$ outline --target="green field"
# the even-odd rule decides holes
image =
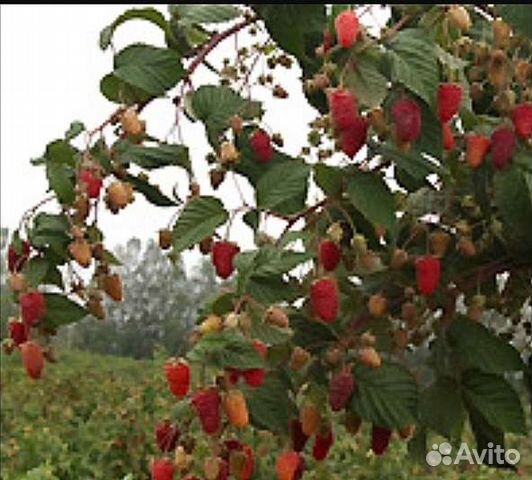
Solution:
[[[172,399],[167,391],[161,367],[163,361],[141,361],[76,352],[67,352],[59,355],[59,363],[48,366],[42,381],[33,382],[27,379],[19,364],[18,356],[7,357],[2,353],[1,380],[1,425],[2,431],[1,454],[1,480],[26,479],[45,480],[124,479],[133,480],[149,478],[147,466],[151,455],[156,454],[153,438],[153,427],[157,420],[172,412]],[[430,471],[405,459],[406,443],[394,440],[389,451],[384,457],[375,457],[368,453],[368,436],[366,428],[354,438],[338,427],[336,443],[330,454],[330,460],[321,465],[309,462],[309,470],[304,479],[406,479],[410,478],[483,479],[522,478],[526,476],[483,468],[460,470],[442,467]],[[272,437],[259,435],[249,440],[264,454],[258,461],[257,478],[275,480],[273,452],[276,442]],[[520,448],[523,457],[522,464],[530,464],[530,446],[521,441],[518,446],[514,440],[511,445]]]

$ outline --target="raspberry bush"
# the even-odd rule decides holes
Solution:
[[[155,480],[178,478],[236,479],[264,478],[297,479],[326,459],[340,432],[356,435],[364,422],[372,433],[366,441],[375,455],[384,454],[390,442],[407,440],[413,457],[422,458],[431,431],[457,441],[468,422],[481,450],[490,442],[503,446],[506,433],[526,434],[524,408],[507,375],[512,374],[531,388],[530,306],[532,263],[532,8],[525,5],[489,7],[393,6],[385,28],[377,36],[364,26],[363,15],[372,6],[268,4],[251,6],[173,5],[166,16],[152,8],[128,10],[100,33],[100,48],[110,48],[115,30],[130,19],[144,19],[163,31],[166,48],[136,43],[114,53],[113,71],[100,80],[101,94],[118,105],[114,112],[93,130],[75,121],[63,138],[50,142],[35,164],[44,167],[52,194],[24,215],[8,249],[10,284],[21,311],[10,321],[6,352],[18,350],[32,380],[46,374],[45,362],[54,360],[50,339],[61,327],[90,315],[104,319],[103,295],[120,302],[125,294],[115,267],[121,263],[105,248],[105,234],[98,225],[99,214],[120,214],[139,194],[155,205],[176,211],[171,225],[160,228],[159,241],[171,260],[194,246],[210,258],[223,286],[202,305],[186,359],[169,359],[163,370],[176,408],[153,429],[161,454],[147,466]],[[317,117],[309,124],[308,141],[296,158],[283,152],[283,136],[261,121],[269,102],[257,102],[252,92],[263,89],[290,108],[289,92],[275,79],[279,68],[289,69],[299,64],[302,88]],[[181,121],[201,122],[212,151],[208,156],[211,191],[200,191],[192,148],[180,134]],[[159,97],[175,104],[177,144],[148,135],[150,121],[143,108]],[[150,181],[150,171],[165,167],[180,168],[189,175],[189,196],[183,200],[163,192]],[[229,211],[216,189],[231,176],[237,191],[244,182],[252,187],[255,199]],[[254,437],[266,431],[277,436],[278,456],[272,471],[262,470]],[[247,30],[246,42],[219,66],[210,64],[209,55],[222,42]],[[242,249],[232,231],[237,216],[255,233],[256,248]],[[202,64],[218,74],[218,83],[197,85],[196,70]],[[264,225],[271,216],[284,222],[283,232],[274,238]],[[503,319],[507,328],[493,328],[493,319]],[[41,210],[50,201],[56,202],[56,210]]]

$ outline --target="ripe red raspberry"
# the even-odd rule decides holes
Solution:
[[[28,329],[26,325],[22,321],[16,320],[11,320],[8,324],[8,328],[10,337],[14,342],[18,346],[28,340]]]
[[[329,385],[329,403],[332,410],[336,412],[344,409],[347,405],[356,387],[355,381],[353,375],[347,370],[342,370],[331,378]]]
[[[227,480],[229,479],[230,471],[228,462],[225,460],[220,458],[219,461],[219,471],[218,475],[217,480]]]
[[[311,286],[310,293],[310,302],[312,313],[323,321],[329,323],[333,322],[335,320],[338,313],[338,305],[339,301],[338,296],[338,291],[336,282],[332,278],[324,277],[314,281]]]
[[[262,359],[266,358],[267,354],[267,347],[265,343],[257,339],[256,339],[252,341],[252,345]]]
[[[36,343],[32,341],[26,341],[20,345],[21,356],[23,364],[29,377],[33,379],[38,379],[41,377],[42,371],[44,368],[44,356],[41,347]]]
[[[443,147],[445,151],[450,151],[454,149],[456,145],[455,139],[453,133],[453,132],[449,123],[443,123],[442,126],[442,139]]]
[[[439,86],[437,95],[438,107],[438,112],[439,118],[442,123],[448,122],[459,110],[462,97],[462,88],[459,84],[451,83],[444,83]]]
[[[165,364],[164,369],[169,388],[178,400],[179,399],[183,398],[188,392],[190,384],[190,368],[187,362],[180,360],[170,360]]]
[[[319,461],[324,460],[327,456],[330,449],[334,441],[334,437],[333,432],[331,427],[329,427],[324,431],[320,432],[316,434],[315,440],[312,453],[315,460]]]
[[[338,14],[335,20],[335,27],[337,39],[340,46],[344,48],[350,48],[355,42],[359,34],[360,28],[358,17],[354,11],[350,10],[346,10]]]
[[[368,123],[363,117],[355,117],[351,126],[341,131],[340,136],[342,151],[349,157],[353,158],[365,144],[367,139]]]
[[[515,145],[515,137],[513,132],[511,129],[504,127],[500,127],[493,132],[491,136],[491,154],[493,166],[497,169],[504,169],[511,161],[513,156]]]
[[[373,425],[372,432],[371,447],[373,451],[376,455],[382,455],[388,447],[391,436],[391,431],[387,429]]]
[[[418,290],[425,295],[431,295],[436,289],[438,285],[440,277],[440,260],[436,257],[427,255],[418,259],[415,264],[416,274],[416,281]]]
[[[221,279],[226,279],[231,275],[234,270],[233,258],[240,252],[239,246],[234,243],[226,241],[218,241],[213,244],[212,249],[211,258],[217,274]]]
[[[331,240],[323,239],[319,245],[319,259],[321,264],[326,271],[330,271],[334,270],[337,266],[341,259],[341,251],[337,244]]]
[[[516,134],[521,138],[525,139],[528,138],[532,138],[532,103],[525,103],[515,106],[512,112],[512,120]]]
[[[242,375],[243,375],[243,371],[239,369],[233,368],[227,368],[226,370],[228,374],[228,380],[231,385],[236,384],[239,380]]]
[[[22,319],[27,326],[31,327],[40,321],[45,316],[46,310],[46,301],[44,296],[41,292],[35,291],[31,291],[19,295],[19,301]]]
[[[396,101],[393,105],[391,111],[392,119],[395,126],[396,135],[401,142],[413,142],[419,137],[421,130],[421,109],[413,99],[403,98]]]
[[[249,480],[252,476],[254,472],[255,466],[255,461],[252,448],[247,445],[243,445],[242,450],[246,457],[245,463],[239,476],[239,480]]]
[[[212,387],[196,392],[193,396],[191,401],[192,405],[195,409],[198,416],[204,432],[209,435],[215,434],[219,429],[221,425],[221,398],[217,388]]]
[[[330,48],[332,47],[333,43],[333,37],[331,32],[327,29],[326,28],[323,32],[323,53],[327,53]]]
[[[346,89],[338,88],[331,91],[328,95],[328,101],[331,119],[333,126],[339,130],[344,130],[350,128],[358,117],[357,104],[356,99],[352,93]]]
[[[309,437],[304,433],[302,429],[302,425],[299,419],[292,419],[290,422],[290,430],[293,450],[300,453],[304,449]]]
[[[296,472],[298,471],[301,461],[301,456],[298,452],[292,451],[287,451],[279,454],[276,461],[276,471],[278,480],[294,480],[296,477]]]
[[[483,162],[486,155],[490,147],[490,139],[482,135],[478,134],[471,134],[466,137],[466,160],[468,164],[472,168],[476,168],[480,166]]]
[[[174,463],[169,459],[163,458],[153,460],[151,467],[151,474],[152,480],[173,480],[175,471]]]
[[[157,425],[155,431],[155,435],[156,443],[159,449],[163,452],[169,452],[173,451],[176,447],[179,436],[179,432],[178,428],[167,420],[165,420]]]
[[[31,244],[27,241],[22,241],[22,249],[19,254],[12,243],[8,249],[8,269],[11,273],[15,272],[20,271],[28,259],[30,255],[31,251]]]
[[[80,171],[78,178],[80,183],[85,190],[89,198],[98,198],[99,196],[103,181],[101,177],[91,170],[87,169],[84,169]]]
[[[254,387],[259,387],[264,381],[266,373],[265,369],[259,368],[249,369],[242,371],[242,375],[247,385]]]
[[[271,143],[270,136],[264,131],[260,129],[256,129],[250,136],[249,140],[250,146],[256,157],[259,162],[263,163],[267,163],[271,161],[273,157],[274,153]]]
[[[241,451],[243,447],[243,445],[239,440],[235,439],[228,439],[223,442],[223,447],[220,455],[222,459],[227,460],[225,461],[229,460],[229,457],[232,451]]]

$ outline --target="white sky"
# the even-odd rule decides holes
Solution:
[[[48,141],[62,137],[71,121],[80,119],[89,128],[94,128],[114,110],[115,106],[99,93],[99,80],[112,69],[112,52],[100,50],[97,44],[99,32],[130,6],[126,5],[18,5],[1,7],[1,135],[0,140],[1,192],[1,225],[13,230],[25,210],[44,198],[47,185],[43,167],[33,167],[28,160],[41,155]],[[275,74],[290,94],[290,100],[279,100],[264,92],[256,92],[258,99],[266,99],[268,108],[263,123],[275,132],[283,132],[286,153],[296,155],[306,140],[307,124],[315,115],[303,96],[300,83],[296,81],[298,69],[288,71],[278,67]],[[159,229],[168,223],[176,209],[153,207],[138,193],[135,202],[116,216],[106,211],[101,217],[101,226],[107,236],[107,245],[111,247],[136,235],[143,240],[155,238]],[[201,124],[184,124],[184,141],[191,150],[193,165],[204,194],[211,194],[204,157],[208,150]],[[118,28],[113,41],[118,49],[137,41],[164,46],[162,31],[145,21],[131,21]],[[143,111],[142,118],[146,120],[148,133],[162,139],[174,121],[174,109],[169,100],[156,100]],[[186,197],[185,177],[178,168],[167,168],[156,174],[151,174],[152,182],[160,184],[164,192],[170,194],[173,185],[178,183],[181,197]],[[218,192],[228,208],[239,206],[239,201],[233,184],[228,177]],[[232,228],[231,238],[245,248],[252,246],[251,231],[238,222]],[[234,39],[225,41],[209,59],[219,66],[223,56],[231,56],[234,51]],[[209,71],[198,69],[194,85],[216,81]],[[281,225],[274,221],[267,228],[275,234]],[[243,180],[245,197],[252,203],[252,197]],[[240,45],[246,44],[246,34],[239,34]],[[185,254],[188,264],[196,255]],[[166,14],[166,7],[159,5],[160,9]]]

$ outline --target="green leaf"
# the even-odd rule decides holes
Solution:
[[[247,225],[254,231],[258,230],[260,219],[260,213],[258,210],[254,209],[247,212],[243,215],[243,222]]]
[[[291,327],[294,331],[293,343],[307,350],[312,353],[324,350],[330,345],[338,340],[329,326],[321,322],[312,321],[300,314],[290,315],[290,323]]]
[[[390,231],[394,232],[396,224],[394,199],[392,194],[379,174],[370,172],[356,172],[353,176],[348,179],[347,190],[350,201],[366,218],[376,226],[380,226],[385,228]]]
[[[65,141],[69,141],[75,138],[84,131],[87,130],[85,126],[82,122],[78,121],[73,121],[70,125],[68,129],[65,133]]]
[[[516,32],[524,35],[532,39],[532,9],[530,5],[526,3],[524,4],[517,4],[497,5],[496,8],[497,13],[516,30]]]
[[[74,174],[72,169],[67,165],[58,163],[48,162],[46,164],[46,173],[47,179],[51,188],[57,196],[61,204],[70,204],[75,200],[74,181]]]
[[[264,365],[262,359],[250,342],[242,334],[232,331],[224,331],[205,335],[192,349],[187,355],[188,359],[193,362],[200,362],[218,368],[237,368],[241,369],[260,368]]]
[[[64,325],[77,322],[89,314],[82,306],[63,295],[52,293],[45,294],[46,306],[46,314],[42,321],[42,325],[45,327],[54,329]]]
[[[436,432],[450,439],[460,438],[462,432],[465,419],[465,409],[460,394],[459,388],[455,381],[449,378],[440,377],[429,387],[421,393],[419,409],[422,423]]]
[[[232,5],[216,4],[182,4],[180,5],[171,5],[169,8],[171,14],[181,25],[201,24],[220,23],[228,21],[239,16],[241,11],[236,7]]]
[[[364,420],[389,429],[398,429],[416,422],[416,417],[418,398],[418,392],[416,383],[413,377],[407,369],[395,364],[384,363],[380,367],[375,369],[358,364],[353,368],[353,373],[357,386],[357,392],[353,395],[350,407],[352,411]]]
[[[115,145],[117,154],[122,162],[132,162],[143,168],[150,170],[168,166],[178,166],[184,168],[187,172],[191,173],[191,165],[189,156],[188,147],[183,145],[167,144],[160,144],[155,147],[144,146],[134,144],[128,141],[122,141]]]
[[[278,277],[259,277],[251,276],[246,285],[245,291],[258,302],[264,304],[273,304],[283,302],[292,302],[299,296],[299,292],[294,286]]]
[[[372,56],[368,53],[364,54],[365,55],[353,57],[353,67],[349,71],[348,75],[344,78],[345,84],[355,92],[357,100],[366,107],[373,108],[381,105],[388,91],[388,79],[379,72],[378,67],[377,59]]]
[[[532,252],[532,230],[530,227],[530,220],[532,217],[532,195],[526,180],[527,175],[514,165],[510,166],[494,175],[494,191],[495,203],[501,216],[504,227],[503,233],[505,240],[508,245],[508,251],[519,256],[527,252]]]
[[[166,207],[176,206],[178,204],[173,200],[172,200],[163,194],[158,186],[150,184],[148,181],[141,177],[128,174],[124,179],[131,184],[135,190],[143,194],[147,201],[157,206]]]
[[[168,90],[176,85],[179,80],[183,78],[185,72],[180,62],[181,58],[178,53],[171,49],[160,48],[144,44],[135,44],[127,47],[120,51],[115,57],[114,62],[115,68],[113,73],[115,77],[154,96],[158,96],[163,94]]]
[[[104,250],[102,257],[102,260],[107,264],[111,265],[118,266],[122,265],[122,263],[113,253],[108,250]]]
[[[390,51],[392,67],[392,80],[400,83],[423,99],[431,106],[435,105],[435,94],[439,80],[439,72],[435,44],[427,34],[427,30],[410,28],[402,30],[394,36],[390,42]]]
[[[341,194],[343,181],[343,173],[340,168],[327,165],[323,163],[319,163],[314,166],[314,179],[319,187],[329,196],[337,196]]]
[[[272,246],[265,246],[259,250],[252,252],[249,251],[239,255],[237,262],[237,269],[244,256],[249,256],[250,262],[247,262],[245,269],[250,271],[253,276],[258,277],[263,277],[279,275],[284,273],[288,273],[302,263],[311,260],[313,256],[311,252],[298,252],[287,250],[281,250]]]
[[[26,279],[30,286],[35,287],[41,284],[45,278],[47,274],[48,270],[51,266],[48,261],[44,258],[40,257],[33,257],[24,265],[23,272]]]
[[[515,348],[495,335],[480,323],[473,322],[465,318],[455,318],[447,332],[448,340],[462,367],[467,369],[472,368],[477,368],[487,373],[500,374],[507,372],[522,370],[523,366],[519,353]]]
[[[44,248],[49,246],[59,257],[64,258],[67,246],[70,242],[70,237],[67,232],[70,226],[68,221],[64,215],[56,215],[41,213],[34,218],[33,227],[30,231],[29,235],[32,245],[38,248]]]
[[[442,126],[434,111],[423,102],[418,102],[421,109],[422,117],[422,129],[419,137],[412,146],[413,153],[418,152],[420,154],[423,152],[442,162],[443,155]],[[426,160],[424,161],[428,163],[430,161]]]
[[[154,96],[143,90],[135,87],[120,79],[111,73],[103,77],[100,83],[100,90],[105,97],[110,101],[117,103],[123,103],[127,105],[132,105],[138,103],[145,103],[154,97]]]
[[[477,370],[467,370],[463,375],[462,381],[464,398],[466,402],[474,407],[490,425],[505,432],[509,432],[522,434],[526,434],[526,425],[525,418],[521,403],[518,395],[511,385],[502,377],[497,375],[485,373]]]
[[[258,209],[272,210],[276,211],[288,202],[291,202],[289,212],[283,209],[283,213],[295,213],[303,208],[306,200],[310,167],[302,161],[296,160],[292,162],[282,163],[271,168],[260,180],[257,185],[256,192],[256,201]]]
[[[206,127],[210,144],[216,147],[220,135],[228,128],[231,117],[237,114],[244,119],[252,119],[256,117],[260,117],[262,113],[260,103],[253,101],[244,99],[234,91],[228,87],[224,86],[204,85],[197,89],[194,93],[191,102],[191,109],[190,113],[196,118],[202,121]]]
[[[290,329],[284,328],[280,328],[260,321],[258,322],[254,322],[251,328],[250,332],[251,338],[258,339],[269,345],[276,345],[285,343],[291,338],[293,333]]]
[[[325,23],[325,4],[276,4],[255,4],[253,7],[257,13],[263,20],[268,31],[272,38],[283,50],[296,56],[300,60],[306,57],[308,53],[304,47],[308,44],[309,38],[315,38],[315,43],[314,48],[317,47],[322,38],[322,34]]]
[[[47,162],[51,162],[57,164],[61,164],[66,165],[71,167],[75,167],[76,161],[75,157],[76,151],[73,147],[64,140],[57,140],[52,142],[47,145],[45,155]]]
[[[225,223],[228,219],[228,214],[220,200],[214,197],[206,196],[200,196],[192,199],[187,203],[177,220],[173,230],[173,249],[177,254],[211,235],[217,227]]]
[[[251,417],[251,423],[256,427],[278,433],[285,433],[288,431],[289,421],[294,415],[296,411],[295,406],[289,396],[289,384],[281,378],[278,374],[271,373],[266,376],[264,383],[259,388],[246,388],[246,398]]]
[[[148,21],[161,28],[166,33],[168,25],[163,15],[159,11],[154,8],[148,7],[149,8],[131,9],[127,10],[118,17],[117,17],[115,21],[103,29],[100,34],[99,41],[99,45],[102,50],[106,50],[112,41],[112,37],[117,27],[129,20],[136,19],[140,19]]]

